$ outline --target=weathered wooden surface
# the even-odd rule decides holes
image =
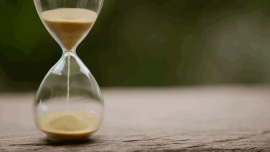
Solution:
[[[89,140],[82,142],[58,143],[47,140],[44,134],[38,131],[32,119],[32,103],[34,94],[0,94],[0,151],[108,151],[168,151],[166,152],[176,151],[270,151],[270,87],[264,86],[255,86],[251,87],[243,86],[208,86],[206,87],[162,88],[141,88],[131,89],[119,88],[103,89],[103,93],[105,98],[106,110],[105,120],[101,128],[94,137]]]

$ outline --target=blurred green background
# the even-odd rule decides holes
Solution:
[[[101,87],[112,86],[169,86],[232,83],[250,84],[259,83],[268,83],[270,79],[270,0],[265,0],[104,0],[104,5],[99,17],[91,31],[82,43],[77,47],[77,54],[91,71]],[[61,58],[62,52],[59,46],[46,30],[39,18],[32,0],[0,0],[0,91],[21,91],[36,90],[47,72]]]

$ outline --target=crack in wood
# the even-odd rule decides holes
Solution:
[[[226,142],[235,141],[239,140],[246,139],[261,135],[270,133],[270,129],[269,131],[264,131],[260,134],[254,134],[249,136],[243,137],[241,137],[233,139],[219,140],[214,142],[214,143],[219,142]]]
[[[262,135],[270,133],[270,130],[265,130],[261,133]]]
[[[172,140],[175,141],[187,141],[191,139],[185,139],[183,140]]]
[[[213,148],[206,149],[202,149],[194,150],[183,148],[185,149],[169,149],[159,150],[155,150],[153,151],[160,152],[181,152],[179,151],[184,152],[196,152],[194,151],[199,152],[209,152],[207,151],[216,152],[220,152],[218,151],[223,152],[234,152],[241,151],[245,151],[247,150],[239,149],[211,149]],[[137,150],[136,152],[138,152]]]
[[[216,142],[226,142],[235,141],[239,140],[246,139],[261,135],[269,134],[270,132],[270,130],[265,130],[260,134],[255,134],[245,137],[241,137],[234,139],[230,139],[215,141]]]
[[[250,136],[248,137],[241,137],[234,139],[229,139],[216,141],[214,142],[227,142],[240,140],[245,139],[252,137],[254,136]]]
[[[169,143],[172,144],[184,144],[182,143]]]
[[[201,145],[197,145],[186,147],[187,148],[196,148],[206,146],[208,145],[202,144]]]
[[[141,140],[125,140],[127,141],[122,141],[125,142],[136,142]]]
[[[168,144],[157,144],[153,145],[139,145],[142,146],[161,146],[170,145]]]
[[[126,140],[121,142],[133,142],[146,141],[155,140],[160,138],[149,138],[151,139],[147,139],[137,140]]]

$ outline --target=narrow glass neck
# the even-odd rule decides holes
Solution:
[[[64,55],[65,53],[70,52],[76,54],[76,48],[72,49],[73,50],[68,50],[64,48],[61,47]]]

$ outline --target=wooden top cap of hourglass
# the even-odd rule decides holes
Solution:
[[[60,42],[67,50],[70,50],[74,48],[82,37],[86,34],[91,27],[92,25],[95,21],[97,17],[97,13],[93,11],[85,9],[75,8],[60,8],[62,9],[57,9],[45,11],[41,13],[41,17],[45,22],[47,26]]]

